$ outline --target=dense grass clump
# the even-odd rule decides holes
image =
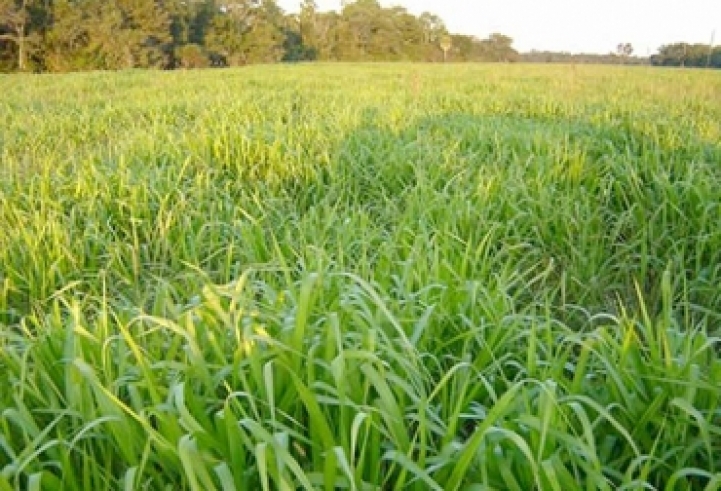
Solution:
[[[0,490],[189,489],[610,490],[614,489],[721,490],[721,78],[715,73],[596,67],[339,65],[253,68],[202,72],[92,74],[0,77],[0,445]]]

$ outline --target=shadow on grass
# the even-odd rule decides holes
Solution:
[[[419,119],[397,132],[376,124],[373,112],[366,113],[363,124],[346,137],[334,153],[333,164],[317,174],[315,180],[293,189],[299,209],[307,210],[326,200],[341,204],[345,213],[365,212],[384,233],[385,240],[392,241],[409,234],[439,238],[449,244],[459,239],[466,247],[486,247],[485,264],[477,263],[459,273],[457,281],[485,279],[514,268],[523,280],[514,283],[519,302],[550,302],[559,309],[574,304],[590,313],[617,312],[619,305],[635,311],[643,306],[653,314],[663,311],[662,279],[666,271],[671,277],[672,302],[700,315],[721,310],[721,295],[714,286],[721,277],[721,233],[714,218],[721,195],[721,169],[712,163],[721,159],[721,148],[687,134],[680,139],[675,128],[656,127],[653,133],[635,128],[633,120],[623,119],[609,126],[580,120],[536,119],[518,116],[480,116],[457,113]],[[462,253],[460,248],[449,246],[446,252],[450,255]]]
[[[432,257],[445,265],[443,274],[437,266],[420,268],[416,283],[487,281],[503,275],[518,302],[548,304],[561,309],[574,304],[590,312],[613,312],[619,304],[636,307],[639,293],[654,313],[662,309],[661,279],[665,270],[671,274],[674,299],[698,307],[699,312],[721,311],[721,295],[716,286],[721,278],[721,238],[717,220],[721,195],[721,169],[712,163],[721,161],[721,148],[687,134],[681,139],[674,128],[661,125],[640,130],[631,118],[620,118],[612,124],[519,115],[477,115],[454,113],[424,117],[395,130],[383,125],[378,114],[367,109],[360,125],[328,151],[328,165],[310,165],[300,178],[290,173],[265,190],[265,197],[276,200],[278,208],[264,226],[307,268],[318,252],[334,258],[344,270],[363,271],[366,277],[390,277],[404,264]],[[19,288],[1,293],[0,323],[13,324],[29,313],[38,301],[29,291]],[[323,214],[329,210],[347,218],[362,215],[367,225],[328,223]],[[222,178],[230,182],[247,179],[231,166]],[[271,167],[257,170],[256,184],[262,184]],[[304,225],[305,239],[290,243]],[[274,154],[264,159],[272,166]],[[256,138],[268,138],[261,130]],[[98,272],[85,271],[85,278]]]

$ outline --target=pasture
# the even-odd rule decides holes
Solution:
[[[721,74],[704,71],[614,67],[495,65],[342,64],[252,67],[227,70],[0,76],[0,490],[257,490],[717,490],[721,482]]]

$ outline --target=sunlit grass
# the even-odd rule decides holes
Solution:
[[[498,66],[324,65],[192,72],[0,77],[0,387],[0,489],[266,489],[559,490],[626,489],[713,490],[721,488],[721,136],[721,77],[710,72],[633,68]]]

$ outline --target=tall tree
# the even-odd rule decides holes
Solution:
[[[486,61],[505,62],[517,61],[518,53],[513,48],[513,39],[500,33],[492,33],[484,43],[487,49],[486,56]]]
[[[163,3],[169,19],[169,26],[174,45],[177,47],[187,44],[202,44],[203,42],[205,33],[211,20],[217,9],[214,0],[167,0]]]
[[[344,0],[340,11],[319,12],[316,0],[300,0],[299,14],[286,15],[275,0],[0,0],[0,69],[11,70],[38,69],[56,71],[103,69],[197,67],[306,60],[370,61],[393,60],[433,61],[451,57],[455,61],[513,61],[517,55],[509,38],[496,33],[486,40],[449,33],[440,17],[426,12],[417,17],[402,7],[383,7],[378,0]],[[706,60],[715,64],[715,52],[706,49]]]
[[[699,44],[675,43],[662,46],[657,54],[651,56],[650,60],[653,65],[660,66],[670,66],[709,67],[721,68],[721,47],[713,48],[711,45]]]
[[[443,52],[439,48],[441,38],[449,33],[444,23],[440,17],[429,12],[425,12],[420,15],[418,19],[420,27],[424,34],[423,49],[425,54],[423,60],[426,61],[437,61],[439,53]]]
[[[422,56],[421,52],[424,36],[423,28],[417,18],[411,15],[402,7],[383,8],[376,0],[358,0],[352,3],[348,3],[343,9],[336,25],[337,53],[338,58],[349,60],[393,60],[418,59]]]
[[[356,0],[355,2],[347,3],[342,10],[339,28],[341,43],[339,55],[344,59],[359,61],[370,58],[371,45],[373,36],[379,32],[377,24],[381,8],[377,0]]]
[[[0,0],[0,43],[8,43],[12,44],[15,55],[15,60],[16,68],[20,71],[26,71],[28,68],[28,58],[34,51],[38,49],[40,40],[38,33],[32,30],[31,12],[34,5],[33,0]]]
[[[246,44],[246,63],[272,63],[279,62],[283,56],[283,47],[285,39],[284,30],[286,21],[281,10],[275,0],[263,0],[261,4],[256,10],[256,15],[255,20],[250,30],[247,35]]]
[[[394,25],[394,29],[397,35],[396,45],[399,52],[397,58],[407,60],[423,60],[425,57],[425,33],[419,19],[410,13],[403,7],[395,7],[391,9],[392,15],[392,21]]]
[[[97,60],[90,58],[89,39],[87,27],[87,18],[83,9],[79,8],[73,0],[54,0],[52,7],[52,24],[46,34],[45,39],[45,65],[48,70],[58,72],[97,68]]]
[[[46,63],[51,70],[83,69],[90,68],[112,69],[164,67],[168,64],[172,49],[169,14],[157,0],[55,0],[53,4],[53,23],[46,36]]]
[[[344,44],[342,34],[344,23],[342,16],[338,12],[332,11],[325,13],[319,13],[315,24],[317,40],[317,59],[322,60],[338,60],[343,59],[342,54],[342,48]]]
[[[300,42],[306,52],[307,59],[315,59],[320,50],[319,27],[319,19],[317,3],[313,0],[303,0],[301,4],[300,13],[298,18],[299,26]]]
[[[443,52],[443,61],[446,62],[448,61],[448,54],[453,45],[453,41],[451,35],[443,35],[440,40],[440,47]]]
[[[222,4],[212,22],[206,38],[206,47],[224,58],[229,65],[240,65],[248,63],[269,62],[277,62],[282,58],[284,37],[280,23],[282,19],[282,12],[274,0],[246,0]]]
[[[122,18],[121,27],[125,39],[129,40],[129,45],[125,49],[125,67],[129,68],[133,67],[158,68],[167,65],[171,50],[170,21],[168,13],[164,8],[161,0],[116,0]]]
[[[250,12],[246,9],[234,8],[229,8],[223,5],[221,8],[211,20],[205,39],[205,45],[208,50],[213,52],[224,59],[227,64],[234,65],[238,65],[244,63],[244,36],[250,29],[252,21]]]
[[[620,58],[623,64],[628,58],[634,53],[634,49],[631,43],[618,43],[616,53]]]

